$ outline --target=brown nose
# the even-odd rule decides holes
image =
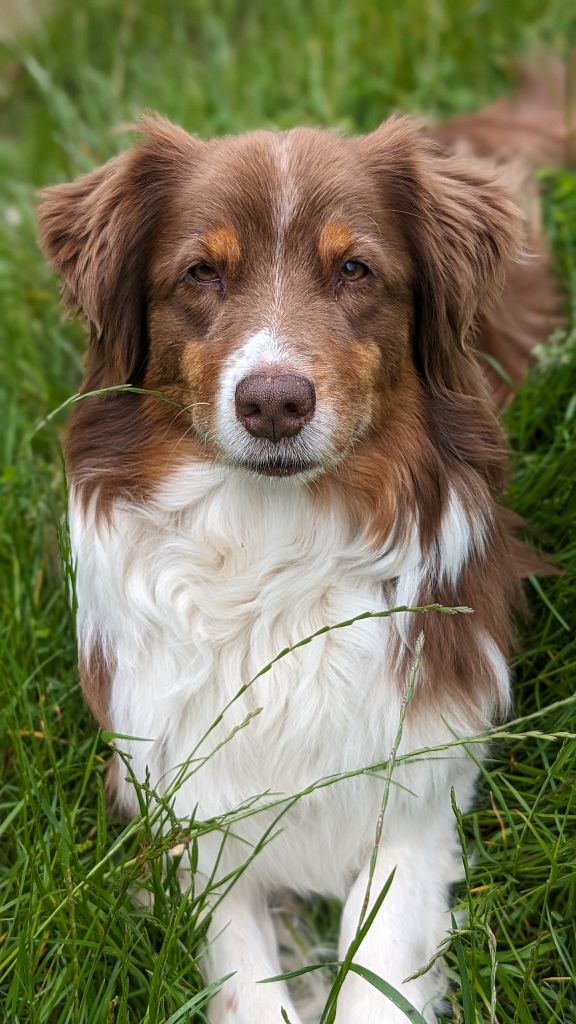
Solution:
[[[306,377],[293,374],[286,374],[271,376],[263,374],[253,374],[242,379],[236,387],[235,398],[237,416],[249,433],[256,437],[267,438],[275,441],[296,435],[306,423],[313,418],[315,407],[315,391],[313,383]]]

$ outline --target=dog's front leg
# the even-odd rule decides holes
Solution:
[[[371,887],[370,906],[383,888],[391,872],[395,870],[392,884],[374,921],[353,959],[381,977],[401,993],[430,1022],[435,1022],[434,1002],[445,993],[443,966],[439,962],[423,976],[408,982],[407,978],[420,969],[436,954],[449,926],[447,903],[449,887],[458,874],[452,833],[447,829],[444,835],[427,834],[414,828],[400,840],[383,845],[379,852]],[[375,987],[354,973],[349,973],[343,985],[338,1002],[337,1024],[406,1024],[406,1016]],[[343,959],[356,933],[366,893],[370,869],[366,866],[355,881],[344,907],[338,955]]]
[[[212,982],[233,972],[233,977],[226,981],[209,1006],[209,1024],[283,1024],[282,1007],[291,1024],[300,1024],[300,1019],[295,1010],[284,983],[257,984],[260,980],[280,973],[276,938],[269,909],[265,897],[237,886],[226,897],[213,913],[208,934],[207,966],[205,973]]]

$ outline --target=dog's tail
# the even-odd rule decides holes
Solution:
[[[503,298],[481,319],[477,339],[478,348],[485,358],[487,373],[497,405],[503,406],[511,394],[506,378],[515,386],[520,383],[536,345],[544,341],[553,329],[561,324],[559,313],[561,302],[551,269],[550,258],[542,225],[540,196],[534,174],[536,169],[576,165],[576,140],[573,96],[570,96],[570,81],[566,70],[559,61],[544,57],[538,61],[523,65],[519,69],[516,95],[504,98],[483,110],[431,127],[427,133],[447,152],[488,159],[497,167],[525,215],[526,229],[526,254],[524,260],[509,267]]]

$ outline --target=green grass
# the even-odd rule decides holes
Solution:
[[[107,157],[127,140],[113,128],[152,106],[198,134],[226,133],[257,126],[320,123],[352,131],[372,129],[391,109],[446,114],[472,108],[497,96],[509,84],[509,59],[543,41],[563,50],[574,30],[568,2],[521,0],[508,4],[409,1],[393,4],[364,0],[338,5],[328,0],[222,0],[218,3],[92,0],[87,6],[63,0],[33,34],[10,41],[0,51],[0,445],[0,653],[2,786],[0,796],[0,1017],[9,1024],[113,1024],[200,1021],[206,995],[197,965],[203,898],[182,897],[171,872],[163,873],[163,851],[182,835],[178,822],[163,840],[149,828],[155,800],[141,791],[150,813],[127,827],[106,815],[102,778],[110,748],[91,722],[79,694],[72,624],[58,547],[66,495],[58,444],[65,413],[31,437],[35,425],[78,388],[83,343],[80,328],[59,315],[57,285],[43,264],[35,243],[34,189],[73,176]],[[566,574],[529,585],[531,616],[520,628],[521,646],[515,664],[517,722],[492,746],[477,810],[459,820],[467,878],[453,898],[468,911],[447,951],[455,1019],[468,1024],[576,1023],[576,756],[574,592],[576,485],[576,175],[565,170],[543,177],[547,222],[565,295],[568,328],[555,339],[505,415],[514,452],[509,504],[531,522],[540,544],[552,553]],[[336,908],[318,901],[308,910],[309,925],[325,939],[334,938]],[[135,909],[129,893],[146,868],[145,883],[155,894],[154,910]],[[214,825],[190,822],[189,836]]]

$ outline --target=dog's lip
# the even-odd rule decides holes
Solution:
[[[275,478],[290,477],[317,468],[317,464],[311,462],[307,463],[301,462],[249,461],[243,462],[243,467],[256,474],[262,476],[267,476]]]

